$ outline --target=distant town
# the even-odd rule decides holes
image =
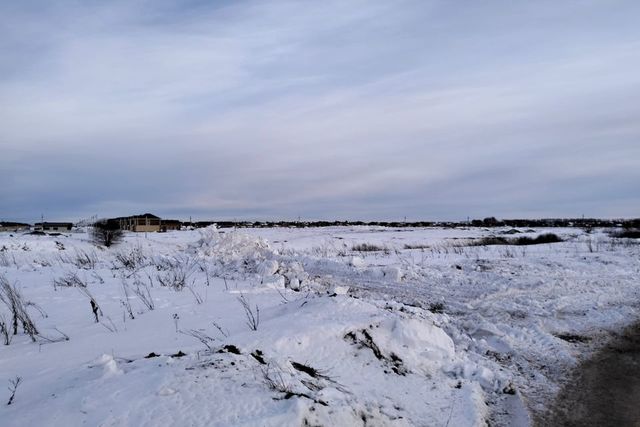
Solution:
[[[107,222],[124,231],[137,232],[162,232],[201,228],[215,225],[219,228],[298,228],[352,226],[370,226],[399,228],[426,227],[443,227],[447,228],[460,227],[575,227],[580,228],[613,227],[636,228],[640,227],[640,218],[628,219],[568,218],[520,219],[497,219],[493,217],[463,221],[317,221],[298,220],[294,221],[231,221],[227,220],[217,221],[184,221],[173,219],[165,219],[150,213],[89,221],[85,220],[76,222],[52,222],[42,221],[33,224],[7,221],[0,221],[0,231],[47,233],[62,233],[90,226],[96,222]]]

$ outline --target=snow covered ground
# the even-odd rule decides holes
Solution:
[[[85,233],[51,236],[0,233],[0,282],[19,291],[26,311],[38,329],[33,341],[20,327],[9,345],[0,345],[0,382],[21,378],[11,405],[2,405],[2,426],[77,425],[127,426],[352,426],[431,426],[528,425],[532,415],[543,410],[575,363],[601,345],[606,335],[638,320],[640,301],[640,246],[637,241],[611,238],[602,231],[585,232],[579,229],[523,230],[510,236],[507,229],[391,229],[364,227],[308,229],[195,230],[157,234],[127,234],[124,242],[109,249],[93,246]],[[506,237],[536,236],[548,231],[560,235],[565,242],[527,246],[472,246],[471,240],[495,234]],[[0,302],[4,322],[12,329],[10,307]],[[98,305],[96,324],[90,301]]]

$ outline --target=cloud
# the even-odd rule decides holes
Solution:
[[[34,219],[43,212],[55,217],[125,214],[150,210],[162,215],[237,218],[333,218],[396,219],[401,217],[456,219],[485,215],[512,216],[637,216],[640,192],[629,183],[640,180],[639,122],[640,84],[640,33],[630,13],[640,8],[633,2],[621,2],[616,8],[593,2],[577,6],[550,2],[453,5],[438,1],[301,3],[284,1],[248,2],[144,2],[76,3],[64,1],[46,5],[31,1],[0,6],[0,154],[0,217]]]

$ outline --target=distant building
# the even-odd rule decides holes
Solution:
[[[62,232],[69,231],[73,228],[73,223],[65,222],[43,222],[39,223],[35,223],[33,228],[37,231],[50,232]]]
[[[25,230],[29,230],[30,229],[30,225],[29,224],[13,222],[6,222],[2,221],[4,222],[0,222],[0,231],[8,231],[13,232]]]
[[[113,219],[112,221],[117,221],[121,230],[137,232],[157,232],[161,230],[161,218],[149,213],[145,213],[145,214],[126,217],[121,217]]]
[[[181,229],[182,224],[180,220],[163,219],[150,213],[145,213],[145,214],[114,218],[107,220],[110,222],[116,223],[121,230],[135,232],[163,232]]]
[[[164,232],[169,231],[180,230],[182,225],[181,221],[177,220],[163,219],[161,219],[161,222],[160,231]]]

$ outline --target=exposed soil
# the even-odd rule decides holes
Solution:
[[[536,426],[640,426],[640,322],[626,329],[622,335],[613,339],[608,345],[578,367],[569,382],[562,388],[557,400],[548,413],[536,420]]]

